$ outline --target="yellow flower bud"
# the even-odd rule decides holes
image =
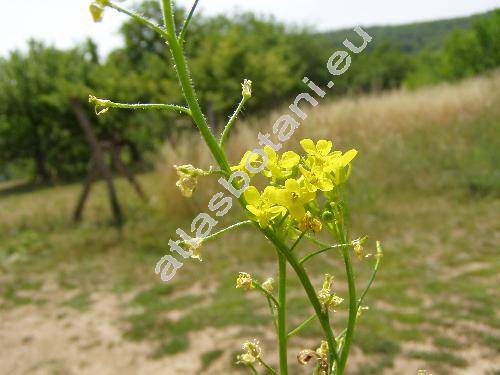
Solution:
[[[205,176],[210,174],[211,170],[207,172],[188,164],[180,166],[174,165],[175,170],[176,169],[179,179],[176,184],[183,196],[187,198],[191,198],[198,184],[198,176]]]
[[[240,272],[236,282],[236,288],[239,289],[249,290],[253,288],[253,279],[251,275],[247,273],[243,272]]]
[[[262,288],[271,293],[273,291],[274,287],[274,280],[273,278],[269,278],[262,284]]]
[[[257,340],[253,339],[255,340],[245,342],[241,348],[246,352],[237,356],[237,364],[250,365],[254,363],[261,357],[262,351]]]
[[[314,217],[312,215],[310,212],[306,212],[306,213],[303,218],[299,221],[299,223],[298,227],[301,232],[305,232],[310,231],[314,233],[319,233],[322,229],[322,225],[321,221]]]
[[[249,100],[252,96],[252,81],[247,79],[246,78],[242,84],[242,95],[245,100]]]
[[[332,286],[333,282],[333,276],[326,274],[325,277],[322,289],[318,293],[318,298],[322,306],[324,312],[326,312],[332,308],[340,305],[344,300],[331,291]]]
[[[95,2],[90,4],[89,9],[92,16],[94,22],[101,22],[102,20],[102,16],[104,9],[99,3]]]

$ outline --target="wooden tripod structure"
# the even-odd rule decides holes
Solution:
[[[121,158],[121,151],[125,143],[114,140],[110,141],[99,141],[94,132],[90,122],[82,106],[76,99],[72,99],[71,103],[78,121],[84,132],[86,140],[91,148],[91,159],[89,165],[89,170],[84,185],[83,189],[74,212],[73,219],[76,223],[81,221],[84,208],[93,183],[96,182],[100,175],[105,180],[108,192],[111,207],[114,219],[117,225],[123,224],[123,213],[121,208],[113,181],[113,176],[111,170],[105,162],[105,153],[110,154],[112,163],[116,170],[126,177],[133,187],[141,199],[146,200],[146,195],[134,175],[123,162]]]

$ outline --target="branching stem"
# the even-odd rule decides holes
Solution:
[[[127,9],[122,7],[114,2],[109,1],[106,5],[107,6],[114,9],[119,12],[127,15],[134,19],[140,23],[150,28],[155,31],[164,38],[166,38],[166,32],[163,28],[149,20],[143,16]]]
[[[182,28],[178,36],[178,39],[181,45],[185,43],[185,38],[188,28],[189,25],[195,12],[197,6],[200,0],[196,0],[191,8],[191,9],[188,15],[185,20]]]

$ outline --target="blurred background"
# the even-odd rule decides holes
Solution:
[[[101,23],[93,24],[86,1],[2,0],[0,11],[0,374],[236,374],[246,372],[233,363],[243,340],[259,337],[269,362],[276,363],[276,348],[265,302],[257,295],[233,289],[237,272],[246,271],[262,279],[275,275],[275,251],[249,228],[205,246],[203,264],[190,259],[170,284],[163,284],[153,270],[177,227],[186,228],[219,189],[216,182],[207,177],[192,199],[186,201],[177,190],[174,164],[193,164],[204,169],[215,163],[188,118],[170,112],[111,110],[98,118],[88,103],[88,95],[133,103],[183,103],[167,49],[161,39],[151,31],[107,8]],[[500,374],[499,258],[500,166],[500,5],[497,0],[396,2],[391,0],[338,2],[266,1],[202,1],[188,33],[187,53],[203,107],[213,130],[219,133],[240,98],[243,78],[253,80],[254,92],[227,146],[232,163],[237,163],[247,148],[254,147],[259,130],[268,132],[277,116],[287,110],[287,103],[304,89],[302,76],[324,83],[330,79],[325,63],[346,38],[357,40],[351,28],[359,24],[374,38],[365,52],[353,57],[351,69],[337,81],[327,100],[314,110],[288,145],[294,150],[302,137],[332,139],[337,149],[356,148],[361,154],[354,164],[350,187],[353,234],[383,241],[386,255],[379,276],[365,303],[371,308],[361,316],[348,374],[415,374],[422,369],[434,374]],[[339,296],[346,296],[341,260],[333,253],[309,266],[319,290],[324,272],[334,273]],[[290,326],[312,313],[297,279],[290,279]],[[317,346],[320,326],[313,324],[291,343],[292,374],[310,373],[294,363],[294,351]],[[161,13],[158,1],[122,2],[161,24]],[[92,154],[101,150],[105,177],[114,176],[115,206],[110,209],[109,186],[95,170]],[[358,282],[362,285],[370,274],[371,261],[355,262]],[[192,2],[179,0],[176,11],[179,24]],[[333,326],[344,324],[347,306],[339,306]],[[235,208],[220,225],[235,223],[242,215]],[[86,200],[81,200],[86,182],[94,180]],[[78,216],[75,212],[78,203],[86,202]]]

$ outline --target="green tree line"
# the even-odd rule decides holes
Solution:
[[[41,181],[67,180],[84,174],[91,155],[75,116],[71,103],[76,99],[86,108],[99,138],[124,141],[131,147],[130,160],[139,161],[150,151],[154,151],[171,135],[192,129],[190,121],[168,113],[111,111],[97,118],[86,101],[89,93],[118,102],[145,103],[181,103],[181,97],[163,41],[149,29],[130,21],[123,24],[120,31],[125,41],[124,46],[113,51],[104,59],[99,56],[96,45],[90,40],[72,49],[62,50],[31,40],[26,52],[15,51],[0,61],[0,178],[6,178],[19,171]],[[303,89],[301,80],[304,75],[319,83],[329,81],[329,74],[324,65],[333,51],[341,47],[342,40],[353,35],[347,31],[340,40],[338,34],[327,33],[319,34],[305,28],[290,27],[271,18],[245,13],[234,16],[200,17],[193,21],[187,53],[191,61],[193,77],[203,95],[200,99],[208,114],[211,126],[217,131],[231,113],[240,95],[240,81],[247,77],[254,82],[254,97],[245,110],[258,113],[275,108]],[[379,39],[375,39],[369,51],[357,56],[349,72],[336,84],[335,95],[342,95],[391,89],[403,86],[414,87],[471,76],[496,68],[500,63],[500,9],[470,21],[472,26],[449,31],[450,27],[436,26],[436,30],[446,29],[446,36],[429,36],[427,45],[416,37],[407,42],[394,38],[394,30],[385,33],[378,28]],[[142,14],[159,21],[161,12],[156,1],[145,1],[140,6]],[[414,25],[402,35],[419,35]],[[417,45],[416,39],[423,46],[417,51],[407,45]],[[440,47],[436,49],[436,40],[445,40]],[[431,35],[426,28],[424,35]]]

